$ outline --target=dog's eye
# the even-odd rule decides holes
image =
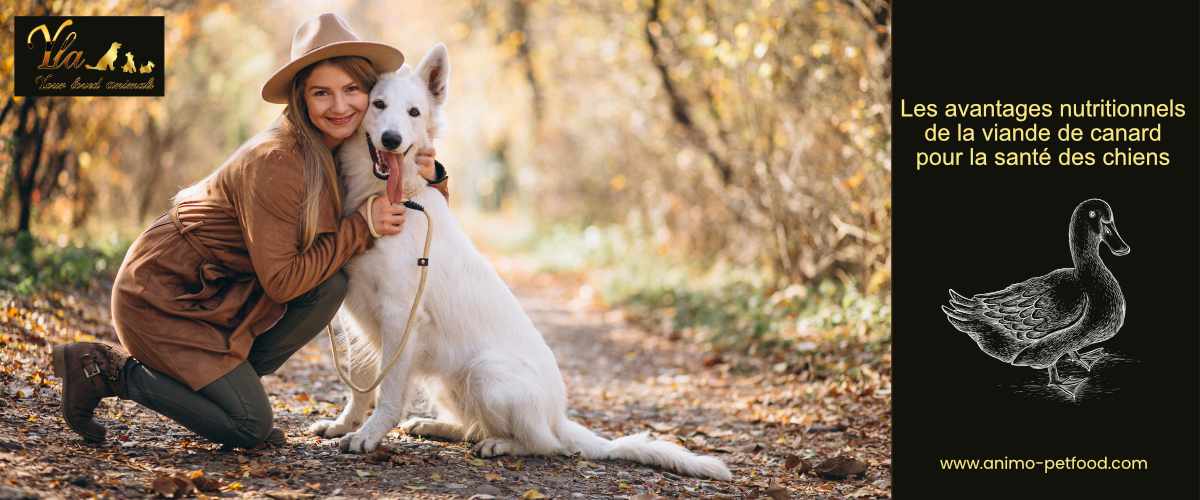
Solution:
[[[420,111],[415,107],[411,107],[408,112],[410,116],[415,117],[419,117],[420,115]]]
[[[373,102],[374,106],[379,109],[385,109],[387,106],[385,102],[381,99],[378,99]]]

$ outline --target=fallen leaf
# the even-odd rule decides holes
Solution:
[[[152,482],[151,489],[162,496],[174,498],[178,498],[190,495],[197,489],[192,481],[180,475],[174,476],[160,476]]]
[[[527,490],[522,494],[520,498],[524,500],[543,499],[548,498],[535,488]]]
[[[220,481],[203,476],[200,476],[193,479],[192,480],[196,488],[201,491],[211,493],[219,492],[222,486]]]
[[[790,470],[794,469],[798,475],[803,474],[813,469],[812,465],[808,461],[794,455],[790,455],[785,459],[784,470]]]
[[[867,469],[867,465],[863,462],[851,457],[842,456],[828,459],[815,467],[814,470],[820,476],[827,479],[844,479],[851,476],[864,474]]]
[[[164,476],[158,476],[152,483],[151,487],[153,491],[162,496],[174,498],[178,490],[178,486],[172,477]]]
[[[485,479],[489,481],[497,481],[502,480],[502,476],[493,472],[489,472],[484,475]]]
[[[788,470],[792,469],[799,465],[801,460],[798,456],[794,455],[788,455],[785,460],[784,468]]]
[[[791,497],[786,488],[778,485],[773,485],[764,491],[764,494],[774,500],[789,500]]]
[[[177,475],[172,477],[179,489],[178,495],[181,497],[193,494],[197,489],[194,482],[181,475]]]

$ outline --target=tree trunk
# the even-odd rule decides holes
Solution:
[[[29,231],[32,203],[32,182],[27,181],[37,169],[36,160],[25,161],[29,157],[30,141],[35,135],[40,135],[41,124],[36,112],[37,97],[27,97],[22,102],[18,114],[18,123],[13,132],[12,178],[12,184],[17,194],[18,210],[17,233]],[[29,164],[28,169],[23,168],[23,164]]]
[[[138,203],[137,218],[138,223],[145,221],[151,209],[155,193],[163,171],[166,166],[161,163],[164,153],[168,148],[166,143],[169,139],[163,137],[171,133],[168,126],[166,131],[162,130],[153,116],[147,116],[147,139],[149,143],[147,150],[149,160],[145,163],[148,170],[142,185]]]
[[[522,41],[517,47],[517,56],[521,61],[523,72],[532,92],[532,108],[535,120],[534,131],[540,131],[540,126],[543,120],[545,108],[543,90],[539,80],[536,75],[532,58],[532,36],[530,27],[527,0],[514,0],[511,4],[510,11],[510,26],[522,33]]]

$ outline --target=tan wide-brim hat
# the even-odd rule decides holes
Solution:
[[[294,34],[291,47],[291,60],[273,74],[264,85],[261,92],[264,100],[272,103],[287,104],[292,79],[300,71],[309,65],[328,58],[342,56],[360,56],[369,60],[376,71],[383,73],[399,69],[404,61],[404,56],[398,49],[382,43],[362,41],[339,15],[326,13],[301,25]]]

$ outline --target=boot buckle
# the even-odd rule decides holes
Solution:
[[[97,363],[93,363],[89,366],[84,366],[83,371],[86,378],[90,378],[99,374],[101,371]]]

